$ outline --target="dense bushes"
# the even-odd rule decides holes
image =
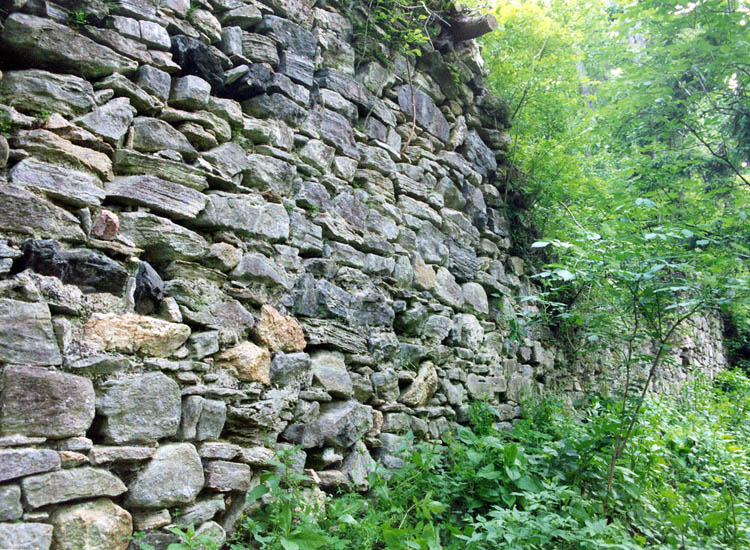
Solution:
[[[281,461],[276,472],[269,473],[250,498],[263,502],[252,516],[245,518],[231,549],[298,550],[318,549],[473,549],[681,549],[746,548],[750,543],[750,420],[750,380],[740,373],[725,372],[714,382],[696,382],[675,397],[648,398],[626,454],[618,461],[608,515],[602,515],[608,462],[618,423],[619,401],[599,398],[575,412],[548,398],[525,406],[525,418],[509,433],[488,428],[487,414],[474,410],[475,429],[463,429],[442,445],[404,443],[404,468],[394,472],[378,471],[371,476],[369,494],[343,494],[316,508],[302,476],[294,473]]]

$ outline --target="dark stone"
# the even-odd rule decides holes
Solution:
[[[140,262],[136,274],[136,286],[134,294],[135,308],[136,312],[143,314],[149,314],[157,310],[164,296],[163,291],[163,282],[161,278],[148,262]]]
[[[343,154],[356,160],[360,160],[360,153],[355,142],[352,128],[348,120],[343,116],[333,111],[322,109],[312,110],[310,123],[319,130],[322,141],[329,145],[334,147]]]
[[[274,72],[271,66],[266,63],[254,63],[250,65],[247,73],[235,82],[228,86],[225,90],[226,95],[238,100],[242,101],[252,96],[265,93],[274,76]]]
[[[475,130],[468,134],[461,150],[465,156],[483,176],[490,177],[497,171],[497,163],[493,152],[485,143]]]
[[[12,273],[17,273],[29,268],[36,272],[45,275],[58,277],[63,283],[76,285],[85,291],[94,292],[107,292],[117,295],[121,295],[127,282],[128,273],[121,265],[100,253],[88,249],[61,250],[58,242],[53,240],[46,240],[30,239],[25,242],[22,249],[23,256],[14,262]]]
[[[262,119],[277,118],[282,120],[291,126],[298,127],[305,119],[307,115],[307,111],[291,99],[279,93],[263,94],[252,98],[242,103],[243,111],[247,114]]]
[[[205,44],[199,40],[185,35],[178,35],[170,37],[172,41],[171,50],[174,61],[182,67],[180,75],[197,75],[211,84],[213,95],[217,94],[221,91],[224,81],[224,74],[221,58]]]

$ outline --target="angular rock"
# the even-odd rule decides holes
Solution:
[[[94,417],[94,390],[90,380],[77,376],[55,372],[44,368],[24,366],[6,366],[3,375],[3,390],[0,396],[0,433],[59,438],[82,435],[89,428]]]
[[[400,401],[411,407],[424,407],[437,390],[439,381],[436,369],[433,364],[429,362],[425,362],[420,369],[418,374],[406,392],[400,397]]]
[[[74,122],[108,142],[116,146],[120,146],[126,133],[130,126],[136,113],[136,109],[130,105],[129,99],[125,98],[115,98],[104,105],[81,117]]]
[[[19,108],[24,111],[37,112],[45,111],[59,113],[66,116],[76,116],[90,112],[96,106],[93,87],[88,81],[72,75],[60,75],[36,69],[5,72],[0,83],[0,102]]]
[[[353,401],[337,402],[321,406],[321,417],[309,424],[301,424],[290,426],[286,431],[284,435],[288,440],[305,448],[319,447],[325,444],[340,448],[348,448],[373,427],[373,419],[372,408]]]
[[[159,357],[168,357],[184,344],[190,334],[190,328],[186,325],[164,321],[159,319],[133,314],[118,315],[110,313],[108,314],[93,314],[84,327],[84,339],[91,345],[102,350]]]
[[[59,365],[62,361],[62,357],[52,329],[51,317],[48,305],[44,303],[30,303],[7,299],[0,299],[0,362],[33,365]]]
[[[127,511],[116,505],[110,499],[100,499],[93,501],[59,508],[51,515],[51,521],[54,527],[54,542],[56,550],[127,550],[133,530],[133,524],[131,516]]]
[[[364,442],[358,440],[353,446],[352,450],[342,463],[341,472],[347,475],[353,486],[359,489],[365,489],[369,486],[368,477],[371,472],[375,471],[376,463],[371,456]]]
[[[99,78],[115,72],[125,74],[133,73],[139,67],[137,62],[120,55],[113,51],[76,32],[69,27],[49,20],[27,14],[15,13],[6,19],[2,35],[2,43],[21,58],[32,58],[35,65],[44,68],[50,68],[55,70],[66,69],[79,73],[88,78]]]
[[[81,467],[33,476],[22,479],[21,484],[25,502],[29,507],[34,508],[71,500],[104,496],[115,497],[125,492],[127,488],[118,478],[105,470],[88,467]]]
[[[91,464],[95,466],[114,463],[129,462],[139,462],[147,460],[151,458],[155,451],[154,447],[113,446],[112,446],[95,445],[89,452],[88,456]]]
[[[266,304],[262,306],[260,318],[254,329],[257,338],[266,346],[275,352],[281,351],[288,352],[302,351],[305,347],[306,343],[303,331],[301,327],[292,317],[282,314],[272,307]]]
[[[304,383],[309,381],[311,363],[309,355],[305,353],[294,353],[290,354],[276,353],[271,364],[270,375],[270,379],[273,384],[282,386],[293,383],[298,380]]]
[[[221,435],[226,419],[226,405],[223,401],[204,399],[202,409],[197,427],[196,438],[199,441],[204,441],[217,440]]]
[[[239,491],[249,491],[252,474],[250,467],[245,464],[218,460],[210,462],[206,465],[205,472],[206,480],[205,485],[209,488],[220,492]]]
[[[436,297],[442,302],[451,307],[457,308],[461,308],[464,302],[463,294],[461,288],[456,282],[454,277],[450,271],[440,266],[435,279],[435,284],[433,291]]]
[[[246,195],[233,195],[222,193],[208,195],[208,201],[204,210],[196,220],[197,224],[204,227],[232,230],[244,235],[266,238],[273,241],[286,240],[289,236],[289,216],[282,204],[267,203],[259,198]]]
[[[138,247],[144,249],[148,258],[154,262],[176,260],[196,260],[205,256],[209,249],[209,245],[203,237],[166,219],[144,212],[122,212],[120,216],[121,232]]]
[[[129,485],[125,503],[130,507],[154,509],[189,504],[193,502],[203,486],[205,479],[200,458],[193,445],[187,443],[166,444],[158,448],[153,458],[145,468],[139,472],[134,481]]]
[[[55,200],[78,207],[93,206],[99,206],[106,195],[98,178],[86,172],[80,171],[41,161],[32,157],[23,160],[14,166],[8,174],[10,182],[20,187],[24,187],[42,193]]]
[[[0,487],[0,522],[16,520],[20,518],[23,514],[23,509],[21,503],[21,493],[20,486],[16,485],[8,485]]]
[[[484,331],[478,320],[472,314],[459,314],[454,317],[454,323],[452,331],[452,339],[456,345],[470,349],[478,350],[483,342],[484,335]]]
[[[31,269],[37,273],[44,275],[58,277],[64,284],[74,284],[86,292],[108,292],[119,296],[123,293],[128,277],[128,272],[119,264],[103,254],[86,249],[62,250],[57,242],[53,240],[37,240],[33,239],[25,242],[22,248],[23,256],[14,263],[14,271],[20,271],[24,269]]]
[[[246,58],[258,64],[267,64],[274,68],[278,66],[279,59],[277,47],[273,40],[265,36],[253,33],[243,32],[242,37],[242,55]]]
[[[272,286],[279,286],[288,290],[292,286],[284,271],[273,262],[260,253],[249,253],[244,255],[237,267],[231,273],[232,278],[241,281],[258,282]]]
[[[106,386],[96,401],[96,409],[99,415],[104,416],[100,431],[108,442],[119,445],[155,441],[162,438],[175,436],[180,423],[181,398],[178,384],[162,373],[148,373],[129,378],[118,380]]]
[[[151,266],[148,262],[139,262],[136,274],[136,284],[134,294],[135,309],[137,313],[146,315],[158,310],[160,304],[164,297],[164,287],[162,279]]]
[[[192,161],[197,157],[197,152],[193,146],[189,143],[186,137],[168,123],[158,119],[143,117],[135,118],[132,126],[133,136],[133,148],[138,151],[147,152],[155,152],[163,150],[173,150],[182,154],[187,160]]]
[[[173,80],[169,100],[170,106],[182,109],[193,110],[197,110],[205,108],[208,104],[211,93],[211,85],[206,81],[199,77],[193,75],[189,75]]]
[[[252,382],[256,381],[266,385],[270,385],[270,369],[271,365],[270,356],[268,350],[261,348],[250,342],[242,342],[242,343],[225,351],[215,358],[217,365],[230,370],[239,380]]]
[[[249,165],[246,151],[236,143],[231,142],[224,144],[202,154],[202,158],[206,160],[223,174],[230,178],[247,170]]]
[[[487,295],[483,287],[477,283],[470,282],[462,285],[462,291],[464,298],[464,307],[468,309],[472,313],[482,316],[486,316],[489,312],[489,305]]]
[[[60,468],[60,457],[56,451],[44,449],[14,449],[6,450],[0,449],[0,482],[4,482],[9,480],[34,474],[43,473]]]
[[[320,351],[315,353],[311,356],[312,362],[312,369],[314,380],[323,387],[324,390],[334,397],[349,398],[353,396],[353,390],[352,381],[346,368],[343,353]]]
[[[266,15],[257,27],[257,31],[263,33],[272,35],[282,46],[285,51],[289,51],[306,58],[314,59],[317,51],[317,40],[313,33],[288,19],[272,15]]]
[[[221,57],[208,46],[199,40],[185,35],[171,36],[171,51],[173,55],[174,62],[181,67],[181,75],[196,75],[209,82],[215,95],[222,89],[224,81],[224,74]]]
[[[171,76],[166,72],[149,65],[143,65],[138,68],[136,75],[136,84],[145,91],[165,102],[169,97],[171,85]]]
[[[152,49],[169,51],[171,45],[171,41],[167,29],[157,23],[150,21],[140,20],[139,23],[141,39]]]
[[[129,99],[131,105],[141,113],[150,115],[155,113],[163,107],[162,101],[137,85],[122,75],[115,73],[95,83],[95,88],[99,90],[113,90],[116,95]]]
[[[435,104],[431,97],[419,89],[408,86],[402,86],[397,90],[399,106],[409,117],[413,117],[416,110],[416,122],[442,142],[447,142],[450,137],[450,128],[445,117]]]
[[[115,153],[113,159],[115,172],[119,175],[152,175],[164,180],[168,180],[200,191],[208,187],[207,178],[207,173],[204,169],[154,155],[148,155],[125,149],[118,149]]]
[[[0,548],[12,550],[49,550],[52,541],[53,527],[54,526],[42,523],[2,523],[0,526]]]
[[[198,191],[173,182],[160,179],[154,176],[143,175],[141,176],[131,176],[117,177],[107,184],[106,191],[108,200],[120,203],[145,206],[156,212],[162,213],[174,219],[190,219],[196,217],[206,205],[207,197]]]
[[[206,266],[225,272],[234,268],[241,261],[242,255],[241,250],[227,243],[219,242],[211,245],[209,252],[204,262]]]
[[[344,155],[353,159],[359,160],[360,154],[355,141],[352,127],[346,118],[336,112],[321,108],[316,108],[310,114],[309,122],[319,131],[321,140],[329,145],[333,146]]]
[[[468,132],[461,151],[469,162],[473,164],[475,169],[485,177],[488,178],[495,174],[497,168],[497,164],[494,153],[483,141],[476,131]]]

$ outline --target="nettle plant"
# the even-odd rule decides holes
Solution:
[[[692,230],[676,226],[655,223],[657,205],[649,199],[638,199],[617,209],[616,217],[604,227],[603,234],[583,230],[581,238],[573,243],[552,240],[534,242],[532,248],[553,248],[556,260],[535,276],[541,283],[543,291],[529,298],[536,302],[547,321],[566,337],[564,341],[576,343],[571,355],[607,350],[615,354],[618,362],[610,366],[618,412],[617,421],[612,423],[606,438],[612,443],[602,510],[607,514],[615,473],[639,419],[644,401],[659,371],[671,359],[669,354],[689,320],[699,314],[717,310],[736,302],[747,293],[746,281],[731,276],[712,273],[710,261],[702,249],[710,243],[706,240],[696,239]]]

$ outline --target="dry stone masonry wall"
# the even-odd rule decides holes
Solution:
[[[535,333],[521,343],[509,338],[509,319],[523,306],[515,298],[532,292],[521,258],[510,256],[511,230],[503,203],[508,111],[482,85],[482,62],[474,42],[459,43],[451,52],[426,51],[415,68],[395,54],[389,65],[355,56],[352,14],[335,1],[281,0],[93,0],[10,0],[1,2],[0,151],[0,547],[21,550],[124,550],[134,529],[160,550],[174,539],[167,527],[190,524],[218,535],[231,532],[251,490],[280,447],[299,445],[294,464],[307,470],[317,491],[364,486],[375,459],[397,467],[396,449],[407,431],[432,440],[465,420],[470,398],[491,398],[506,424],[518,416],[523,390],[549,382],[576,390],[562,354]],[[697,344],[695,357],[712,360]]]

